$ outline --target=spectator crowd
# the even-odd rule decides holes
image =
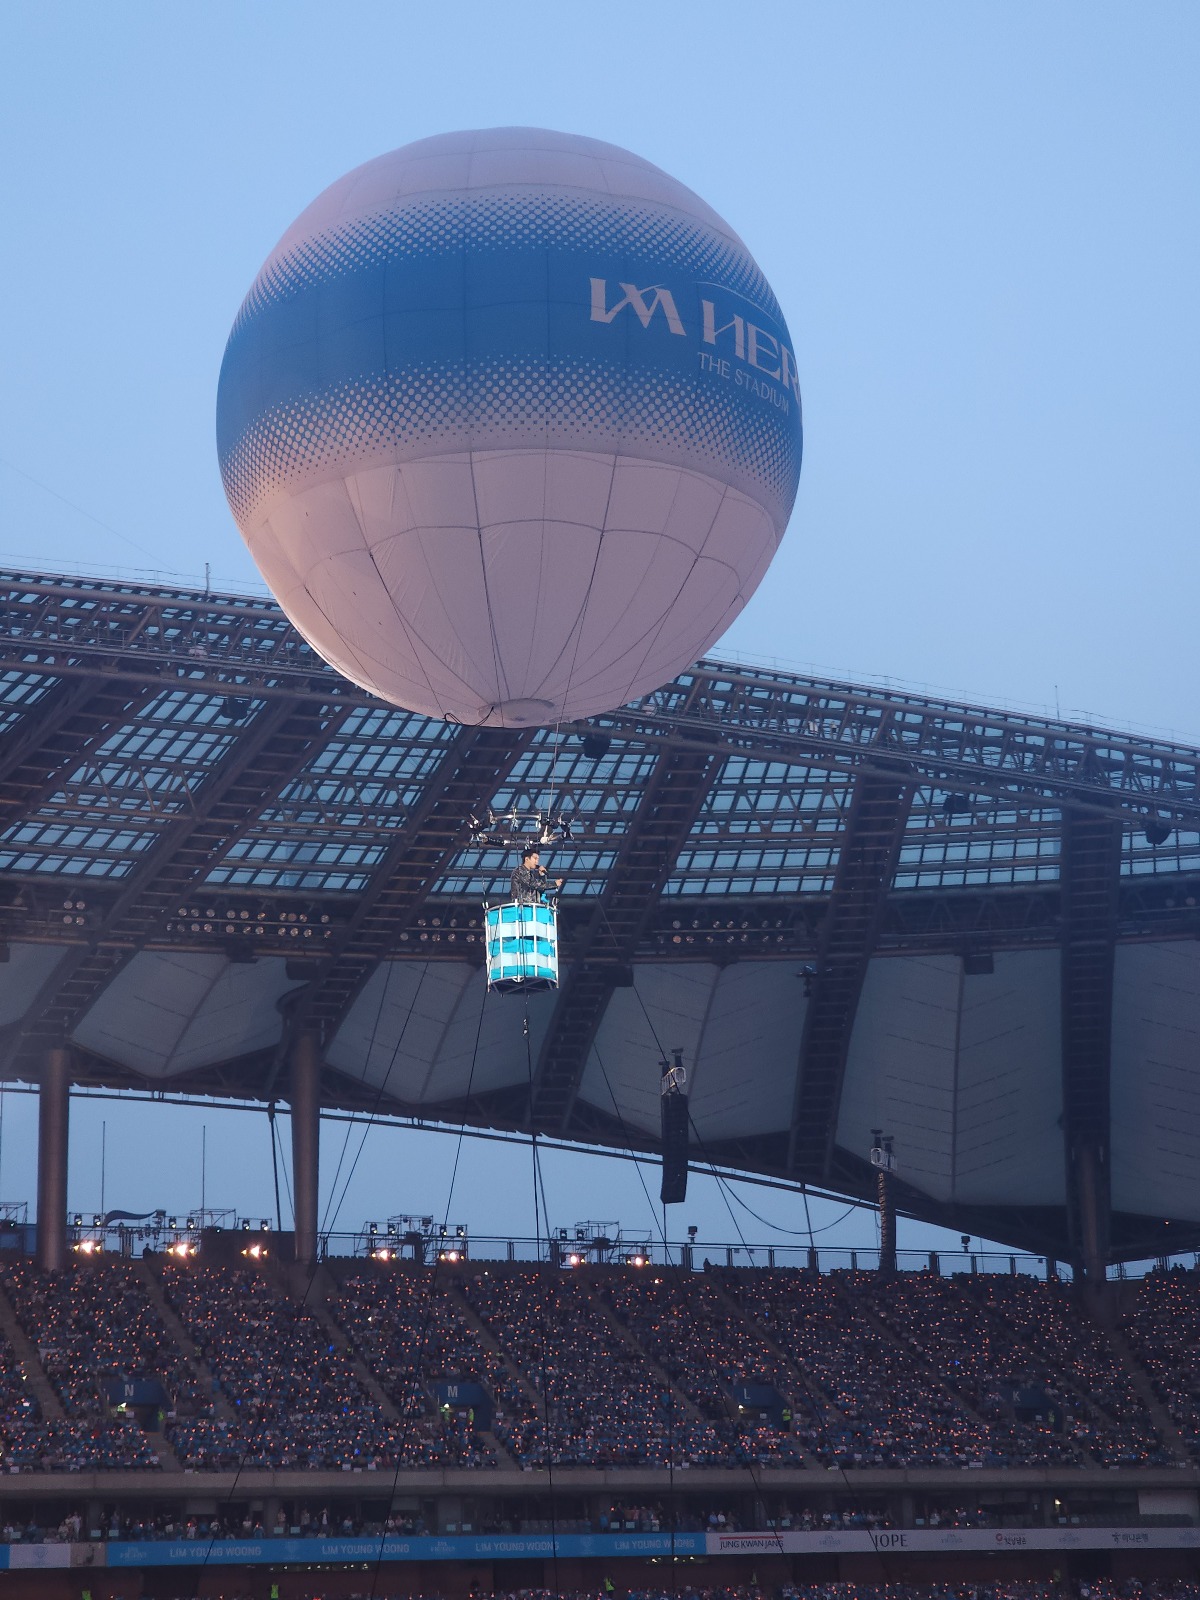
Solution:
[[[175,1468],[200,1472],[246,1468],[333,1470],[670,1467],[837,1468],[1160,1466],[1200,1457],[1200,1273],[1162,1270],[1123,1286],[1116,1331],[1086,1313],[1070,1286],[1013,1275],[869,1274],[714,1268],[703,1273],[614,1266],[572,1271],[521,1264],[327,1263],[319,1293],[293,1289],[274,1267],[237,1268],[163,1259],[79,1262],[55,1275],[16,1259],[0,1265],[0,1297],[34,1354],[0,1332],[0,1468],[13,1473]]]

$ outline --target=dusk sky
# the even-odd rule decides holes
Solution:
[[[825,4],[465,4],[76,5],[9,1],[0,12],[0,181],[7,248],[0,254],[0,560],[12,567],[148,577],[262,591],[222,493],[212,436],[217,375],[232,318],[263,259],[295,215],[334,178],[368,158],[431,133],[522,123],[594,136],[632,149],[690,185],[740,232],[771,281],[790,323],[805,398],[805,462],[792,527],[759,592],[717,650],[839,676],[861,675],[1200,740],[1193,654],[1200,502],[1200,7],[1183,3]],[[107,1122],[106,1204],[185,1211],[199,1203],[201,1127],[207,1127],[207,1199],[265,1217],[275,1210],[265,1117],[226,1109],[75,1103],[69,1204],[89,1213],[100,1205],[100,1122]],[[450,1196],[453,1137],[372,1129],[346,1195],[321,1207],[343,1229],[405,1210],[445,1213],[481,1232],[532,1232],[528,1152],[468,1140]],[[629,1164],[552,1153],[545,1169],[552,1223],[594,1217],[650,1226],[646,1199]],[[0,1200],[33,1199],[34,1101],[11,1091],[3,1099]],[[725,1199],[711,1180],[695,1179],[686,1218],[707,1238],[738,1241]],[[804,1230],[797,1200],[746,1186],[739,1196],[769,1221]],[[874,1220],[858,1214],[831,1228],[818,1242],[870,1244]],[[328,1193],[346,1128],[331,1123],[322,1150]],[[745,1238],[767,1243],[773,1232],[734,1205]],[[900,1243],[928,1247],[933,1232],[902,1225]],[[815,1204],[814,1226],[831,1225],[843,1208]]]

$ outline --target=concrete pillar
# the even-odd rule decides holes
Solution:
[[[42,1065],[39,1096],[37,1199],[36,1221],[37,1235],[37,1263],[44,1270],[60,1270],[67,1265],[67,1178],[71,1053],[62,1046],[47,1051]]]
[[[1106,1278],[1108,1246],[1108,1185],[1106,1164],[1099,1140],[1093,1137],[1080,1142],[1076,1157],[1077,1175],[1077,1200],[1079,1211],[1079,1228],[1084,1276],[1089,1283],[1103,1283]]]
[[[320,1058],[316,1037],[306,1031],[298,1037],[292,1049],[290,1068],[290,1110],[292,1141],[293,1191],[295,1218],[295,1257],[297,1264],[308,1267],[315,1265],[317,1254],[320,1101]]]

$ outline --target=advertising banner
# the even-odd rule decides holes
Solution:
[[[811,1553],[836,1554],[905,1552],[1026,1551],[1078,1550],[1133,1548],[1154,1549],[1200,1548],[1200,1527],[1134,1528],[1061,1527],[1012,1529],[956,1528],[898,1530],[858,1529],[819,1531],[716,1533],[706,1535],[708,1554],[752,1554],[759,1555]]]
[[[779,1532],[676,1533],[645,1533],[449,1536],[288,1538],[115,1541],[84,1544],[0,1544],[0,1569],[48,1569],[87,1565],[115,1567],[282,1566],[294,1564],[431,1561],[486,1561],[540,1558],[595,1558],[605,1560],[677,1556],[908,1553],[1200,1548],[1200,1526],[1168,1528],[1086,1528],[847,1530]]]
[[[178,1541],[112,1541],[107,1547],[109,1567],[209,1565],[282,1565],[294,1563],[318,1563],[528,1559],[533,1558],[671,1556],[672,1543],[670,1534],[612,1534],[504,1535],[419,1536],[390,1538],[337,1537],[296,1539],[220,1540],[211,1544],[201,1539]],[[673,1547],[677,1555],[706,1554],[706,1535],[698,1533],[676,1534]]]

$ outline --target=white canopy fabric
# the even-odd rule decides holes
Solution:
[[[875,1127],[893,1135],[901,1179],[934,1201],[976,1206],[1061,1206],[1065,1204],[1058,952],[1039,949],[996,953],[992,974],[967,975],[958,956],[881,956],[872,960],[853,1029],[836,1130],[838,1147],[865,1158]],[[614,990],[582,1074],[580,1100],[638,1139],[659,1133],[659,1051],[683,1050],[695,1137],[703,1145],[787,1132],[793,1112],[806,1002],[794,961],[750,961],[721,966],[703,961],[643,962],[634,968],[635,987]],[[379,1096],[382,1111],[457,1107],[466,1097],[526,1085],[546,1037],[556,995],[532,997],[528,1043],[523,1034],[524,1002],[486,994],[482,972],[467,962],[398,960],[379,965],[325,1051],[327,1066]],[[1113,1206],[1121,1212],[1200,1221],[1200,944],[1185,939],[1118,946],[1113,1016],[1111,1157]],[[281,957],[235,964],[216,954],[141,952],[128,962],[80,1020],[71,1043],[147,1085],[162,1085],[269,1050],[283,1038],[280,1002],[297,987]],[[41,983],[67,955],[65,946],[14,944],[0,968],[0,1025],[18,1029]]]
[[[278,1043],[283,1028],[278,1002],[298,984],[287,977],[284,957],[273,957],[250,963],[233,963],[220,954],[138,952],[103,991],[74,1030],[72,1041],[102,1058],[126,1066],[150,1079],[163,1079],[239,1058]]]

